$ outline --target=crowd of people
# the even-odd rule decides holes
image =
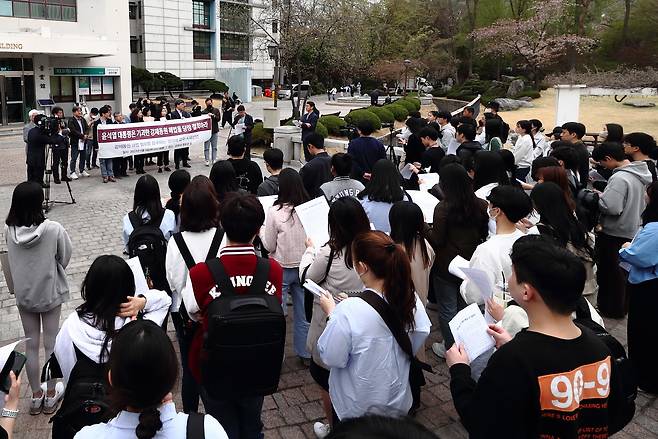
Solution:
[[[36,182],[45,186],[44,173],[48,164],[52,172],[52,182],[57,184],[91,176],[92,170],[99,168],[103,183],[116,182],[117,178],[127,177],[130,170],[137,175],[146,173],[149,166],[156,166],[158,173],[171,172],[170,158],[175,169],[190,167],[189,148],[175,149],[171,158],[169,151],[108,159],[98,158],[98,125],[152,122],[161,122],[209,114],[211,119],[211,138],[204,143],[204,158],[206,167],[217,162],[217,149],[220,130],[225,128],[227,123],[231,129],[238,127],[247,141],[247,152],[248,156],[254,121],[246,112],[244,105],[238,104],[237,95],[230,96],[227,90],[220,101],[220,108],[215,107],[213,98],[205,98],[203,109],[195,99],[189,103],[181,99],[170,101],[153,101],[147,98],[130,103],[128,115],[114,110],[110,105],[91,108],[85,116],[86,107],[74,106],[71,110],[72,116],[67,120],[64,115],[64,109],[58,106],[51,107],[50,116],[58,120],[58,130],[49,130],[44,126],[49,116],[35,109],[29,112],[29,123],[23,128],[23,139],[26,145],[27,180]]]
[[[139,262],[149,285],[140,288],[129,263],[117,255],[100,255],[89,267],[81,291],[83,302],[58,327],[62,303],[70,298],[66,268],[74,250],[66,229],[42,214],[43,193],[38,177],[15,187],[5,232],[18,309],[27,340],[27,377],[31,389],[30,414],[54,414],[53,437],[182,437],[202,428],[207,437],[260,438],[264,396],[276,391],[285,345],[285,316],[291,303],[292,350],[320,390],[326,421],[313,425],[317,438],[377,437],[382,430],[401,432],[396,437],[436,437],[409,419],[421,406],[428,350],[448,365],[453,403],[470,437],[607,437],[625,426],[633,416],[635,388],[658,394],[652,314],[658,305],[658,189],[655,164],[658,152],[654,138],[646,133],[624,133],[620,124],[606,124],[595,142],[584,143],[586,126],[571,121],[545,135],[540,120],[520,120],[511,129],[491,102],[481,118],[468,106],[461,115],[432,111],[425,118],[413,113],[399,137],[405,153],[399,163],[389,160],[369,121],[360,122],[346,152],[329,155],[322,136],[310,131],[303,138],[308,159],[300,171],[284,166],[282,151],[271,147],[263,155],[268,177],[250,157],[248,134],[228,138],[228,160],[215,161],[207,177],[178,169],[169,176],[170,199],[163,205],[157,180],[147,173],[136,181],[132,210],[122,219],[125,254]],[[449,324],[464,307],[475,303],[489,322],[487,331],[496,346],[471,359]],[[328,200],[328,242],[312,242],[295,208],[319,196]],[[428,190],[439,201],[429,219],[408,193],[421,187],[429,174],[438,174],[438,183]],[[628,355],[605,329],[603,317],[619,319],[628,316]],[[486,275],[478,281],[458,274],[451,264],[458,258]],[[96,416],[82,419],[77,406],[83,395],[100,408]],[[433,312],[437,313],[441,342],[427,344]],[[170,393],[179,381],[184,413],[177,413]],[[129,119],[153,117],[151,108],[142,101]],[[102,107],[95,125],[111,122],[112,108]],[[172,320],[180,358],[164,331]],[[47,362],[42,371],[39,359],[41,325]],[[113,166],[101,163],[104,180],[113,181]],[[312,125],[315,106],[311,103],[301,123]],[[176,168],[189,162],[183,150],[176,150]],[[100,391],[90,397],[79,383],[92,383]],[[69,134],[85,125],[74,113]],[[142,174],[145,157],[135,157],[134,166]],[[15,415],[13,386],[6,407]],[[277,197],[271,207],[263,208],[264,196]],[[216,158],[211,141],[206,164]],[[307,281],[313,281],[322,290],[313,292]],[[493,293],[484,298],[483,281]],[[206,416],[196,415],[202,400]],[[178,103],[174,113],[187,117]]]

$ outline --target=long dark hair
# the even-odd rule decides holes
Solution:
[[[372,201],[376,201],[388,203],[392,203],[403,200],[404,194],[401,184],[399,171],[393,163],[386,159],[380,159],[375,163],[373,167],[370,181],[366,185],[365,189],[358,194],[359,199],[367,198]]]
[[[562,190],[567,204],[572,211],[576,211],[576,204],[573,198],[573,194],[571,189],[565,169],[560,166],[550,166],[541,168],[537,172],[537,176],[544,182],[552,182],[558,185]]]
[[[101,363],[109,352],[108,343],[116,335],[115,320],[121,304],[127,302],[127,296],[133,296],[135,291],[135,284],[133,272],[123,258],[114,255],[103,255],[96,258],[89,268],[81,287],[82,304],[75,309],[80,319],[88,323],[95,328],[105,333],[105,337],[99,357]]]
[[[43,205],[44,197],[41,185],[35,182],[22,182],[16,186],[13,192],[11,206],[5,222],[7,226],[24,227],[41,224],[45,220],[45,216],[43,212]]]
[[[551,182],[546,182],[535,185],[530,195],[535,209],[540,214],[540,224],[548,227],[548,231],[555,240],[561,245],[565,247],[569,242],[577,249],[585,252],[593,257],[593,250],[590,244],[586,228],[580,222],[576,217],[566,201],[563,189],[555,183]],[[546,230],[542,231],[542,227],[538,227],[543,234]]]
[[[439,172],[440,177],[439,186],[444,195],[443,202],[448,209],[448,214],[447,219],[450,224],[471,225],[479,227],[486,237],[488,222],[488,217],[481,200],[475,194],[472,187],[472,182],[466,171],[461,165],[455,164],[451,164],[442,168]]]
[[[658,182],[654,182],[647,187],[647,193],[649,198],[649,202],[646,207],[642,214],[642,218],[643,226],[645,226],[649,223],[654,222],[658,222]]]
[[[403,245],[409,258],[410,262],[413,261],[416,245],[420,246],[423,265],[426,269],[429,265],[430,261],[425,239],[425,226],[424,217],[421,208],[413,202],[407,201],[401,201],[394,204],[389,212],[389,220],[391,228],[390,237],[397,243]]]
[[[488,151],[479,151],[474,158],[474,173],[473,186],[475,191],[488,184],[495,183],[502,185],[506,185],[510,184],[509,178],[507,174],[505,164],[503,158],[498,152]]]
[[[219,202],[221,203],[225,197],[227,193],[238,192],[239,187],[237,183],[235,170],[230,162],[223,160],[214,163],[211,169],[210,175],[209,177],[215,188]]]
[[[197,175],[192,180],[183,193],[181,207],[181,220],[180,225],[181,231],[200,232],[219,226],[219,204],[215,190],[213,185],[207,177],[202,175]]]
[[[536,143],[534,137],[532,133],[532,125],[531,121],[527,120],[521,120],[517,122],[517,125],[525,131],[525,134],[529,135],[532,141],[533,149],[536,148]]]
[[[166,396],[175,386],[178,375],[178,360],[171,341],[165,332],[154,322],[147,320],[136,320],[125,325],[114,340],[109,362],[111,378],[110,398],[115,409],[124,410],[129,407],[140,412],[138,425],[135,430],[136,437],[140,439],[152,439],[163,426],[158,409]]]
[[[365,264],[376,278],[384,280],[383,293],[397,318],[402,325],[402,329],[413,328],[415,304],[415,295],[409,259],[402,246],[395,243],[386,233],[379,231],[369,231],[359,235],[353,240],[351,248],[354,264],[360,262]]]
[[[161,200],[159,185],[157,181],[153,176],[147,174],[141,176],[136,183],[134,195],[133,211],[141,218],[144,212],[147,212],[150,218],[148,222],[159,223],[164,211]]]
[[[350,249],[353,240],[358,234],[366,232],[370,230],[370,222],[361,204],[354,197],[341,197],[332,203],[328,214],[329,238],[328,244],[331,250],[338,255],[347,247],[344,257],[345,263],[347,267],[352,268],[352,257]]]
[[[303,182],[298,172],[291,168],[285,168],[280,172],[278,181],[279,183],[279,190],[278,197],[274,203],[275,206],[278,206],[278,210],[282,209],[285,205],[295,207],[308,201],[310,198],[304,186]],[[290,219],[291,219],[295,210],[291,210],[290,215]]]

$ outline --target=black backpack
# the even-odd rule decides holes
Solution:
[[[276,296],[270,295],[265,292],[270,270],[270,260],[258,257],[255,273],[247,294],[237,294],[219,258],[215,258],[206,262],[221,295],[213,300],[208,307],[206,315],[207,325],[201,358],[202,386],[212,398],[220,399],[268,395],[276,392],[278,385],[283,361],[286,333],[286,323],[281,304]]]
[[[163,218],[164,214],[159,218],[146,221],[138,216],[133,210],[127,215],[133,227],[133,229],[128,241],[128,251],[129,257],[138,257],[146,278],[151,280],[153,288],[171,293],[166,277],[165,258],[166,260],[167,243],[160,228],[160,224]]]
[[[622,344],[597,323],[592,320],[588,304],[584,298],[578,305],[574,322],[594,332],[597,337],[608,347],[611,353],[611,376],[610,391],[608,401],[609,425],[609,434],[611,435],[621,430],[633,419],[635,412],[635,402],[637,395],[637,385],[630,361]]]
[[[52,433],[52,439],[72,439],[83,427],[109,421],[113,415],[107,400],[107,391],[109,387],[106,382],[107,373],[105,364],[98,364],[86,356],[74,345],[76,360],[67,385],[61,406],[57,412],[49,421],[53,424]]]

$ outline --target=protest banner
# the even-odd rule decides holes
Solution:
[[[159,121],[123,124],[117,124],[99,125],[97,134],[99,148],[98,157],[104,159],[144,154],[150,154],[182,148],[186,148],[209,140],[211,136],[211,121],[208,115],[196,117],[164,121]]]

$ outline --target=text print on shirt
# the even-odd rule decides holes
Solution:
[[[607,398],[610,391],[611,363],[610,356],[600,361],[582,366],[567,372],[537,377],[540,390],[540,407],[542,411],[546,410],[568,412],[572,412],[580,407],[580,402],[589,399],[600,399]]]
[[[253,281],[254,275],[239,275],[237,276],[230,276],[229,278],[234,288],[245,287],[250,287]],[[272,296],[276,294],[276,287],[268,280],[265,287],[265,291],[267,294]],[[220,296],[222,292],[218,292],[214,286],[209,292],[212,298],[214,299]]]

